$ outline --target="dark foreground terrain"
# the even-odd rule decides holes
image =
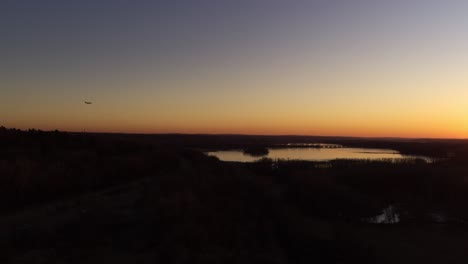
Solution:
[[[24,131],[0,128],[0,263],[427,263],[467,263],[468,256],[468,142],[460,140],[413,140],[300,137],[260,137],[238,136],[78,134],[60,132]],[[424,155],[439,158],[432,164],[417,159],[398,163],[392,161],[338,160],[330,162],[279,161],[263,160],[252,164],[226,163],[202,154],[203,150],[259,148],[280,144],[305,142],[339,144],[349,146],[391,148],[407,154]],[[390,218],[398,217],[398,221],[377,224],[372,220],[388,207],[394,208]]]

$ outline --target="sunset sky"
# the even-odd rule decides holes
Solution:
[[[290,0],[179,0],[154,1],[117,0],[1,0],[0,5],[0,125],[24,129],[33,128],[48,130],[145,133],[280,134],[343,136],[468,138],[468,0]],[[83,101],[92,101],[93,105],[86,105]]]

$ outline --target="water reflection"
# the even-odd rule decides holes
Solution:
[[[383,209],[381,214],[370,218],[365,220],[365,222],[375,224],[396,224],[400,222],[400,217],[395,208],[391,205],[388,207]]]
[[[415,158],[413,157],[403,155],[393,150],[383,149],[373,149],[351,148],[273,148],[269,150],[269,154],[262,157],[254,157],[244,153],[240,150],[221,151],[209,152],[207,154],[218,158],[223,161],[242,162],[252,162],[257,161],[263,158],[269,158],[275,160],[279,159],[292,160],[322,161],[326,161],[338,159],[369,159],[373,160],[384,159],[398,159]]]

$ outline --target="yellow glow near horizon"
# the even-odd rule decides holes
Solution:
[[[468,138],[468,108],[465,100],[468,96],[468,82],[456,73],[425,76],[415,75],[409,78],[406,72],[391,76],[378,72],[370,72],[366,75],[360,72],[341,74],[338,79],[299,72],[287,76],[283,75],[275,79],[260,75],[254,76],[243,75],[219,78],[180,79],[165,82],[166,92],[162,93],[147,88],[141,95],[124,92],[120,94],[114,92],[111,98],[106,98],[106,94],[96,94],[97,99],[93,105],[86,105],[79,99],[70,104],[66,95],[35,97],[21,97],[23,105],[20,109],[16,103],[3,105],[3,111],[16,110],[14,114],[4,117],[2,126],[54,130],[139,133],[197,133],[222,134],[312,135],[383,137]],[[104,84],[125,91],[125,87],[152,87],[152,79],[117,84],[113,82]],[[197,91],[185,94],[179,90],[190,89]],[[36,110],[29,109],[29,105],[42,105]],[[316,92],[315,87],[321,87],[322,92]],[[224,86],[218,91],[214,88]]]

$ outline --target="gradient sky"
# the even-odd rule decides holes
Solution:
[[[231,1],[209,0],[152,1],[122,0],[1,0],[0,5],[0,124],[9,127],[108,132],[286,134],[397,137],[445,137],[468,138],[468,0],[324,0],[320,1],[240,0]],[[93,105],[84,105],[84,100],[94,101]]]

